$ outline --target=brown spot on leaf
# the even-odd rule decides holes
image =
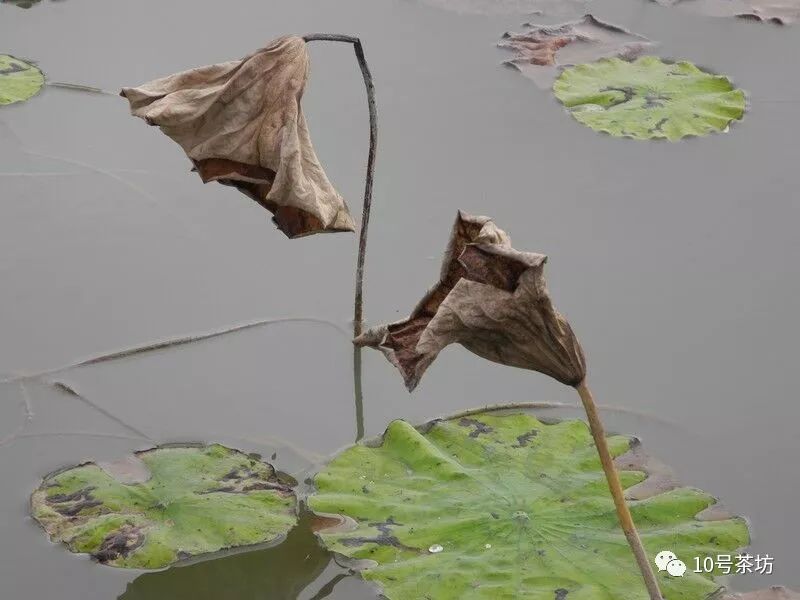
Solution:
[[[144,534],[141,528],[129,523],[125,523],[120,529],[110,533],[105,537],[98,551],[91,556],[102,563],[113,561],[126,556],[141,546],[144,542]]]
[[[98,506],[102,506],[102,502],[95,499],[91,494],[95,487],[89,486],[68,494],[55,494],[46,497],[45,501],[49,505],[57,512],[66,517],[75,517],[84,510],[93,508]]]
[[[482,434],[487,434],[492,432],[493,428],[478,420],[464,417],[459,420],[458,424],[463,427],[472,427],[473,429],[468,436],[471,438],[478,438]]]
[[[11,74],[25,71],[27,67],[15,62],[16,63],[11,63],[8,67],[4,69],[0,69],[0,75],[9,75]]]
[[[273,490],[285,493],[291,493],[291,487],[281,482],[271,465],[265,465],[267,469],[265,474],[245,467],[234,468],[221,477],[221,485],[206,490],[200,494],[219,493],[227,493],[244,494],[255,491],[264,490]]]
[[[340,540],[342,544],[349,547],[353,547],[368,544],[374,544],[380,546],[392,546],[400,549],[418,551],[417,549],[409,547],[400,542],[398,538],[392,533],[391,526],[404,526],[394,521],[393,517],[389,517],[386,521],[368,523],[369,527],[374,527],[379,530],[379,535],[372,537],[361,536],[361,537],[344,538]]]
[[[517,437],[518,444],[511,446],[515,448],[519,448],[526,447],[530,442],[534,438],[538,435],[538,430],[534,429]]]

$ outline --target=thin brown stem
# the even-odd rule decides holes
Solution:
[[[366,89],[369,114],[369,127],[370,137],[365,184],[362,218],[357,259],[354,307],[354,335],[359,337],[363,328],[363,282],[369,220],[371,206],[374,177],[374,170],[377,146],[377,115],[374,85],[360,39],[356,37],[337,34],[316,33],[303,36],[305,42],[316,41],[332,41],[349,43],[353,44],[356,56],[364,81]]]
[[[624,494],[617,471],[607,444],[606,435],[590,390],[585,380],[576,387],[587,415],[591,431],[616,509],[621,527],[630,546],[642,575],[651,600],[663,600],[655,575],[634,523],[625,499]]]
[[[355,441],[358,442],[363,438],[365,433],[363,400],[362,381],[362,355],[361,357],[362,348],[354,346],[353,363],[354,385],[355,412],[356,428],[356,436]]]

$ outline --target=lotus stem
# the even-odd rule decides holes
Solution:
[[[607,443],[605,432],[590,390],[584,379],[576,388],[583,404],[589,422],[590,428],[613,499],[620,524],[633,553],[644,581],[651,600],[663,600],[653,569],[646,553],[624,497],[623,489]]]
[[[365,433],[362,384],[362,355],[361,357],[362,348],[358,347],[354,347],[353,362],[354,388],[355,409],[356,431],[355,443],[359,442],[364,437]]]
[[[333,41],[353,44],[356,57],[363,77],[366,89],[369,114],[369,127],[370,137],[365,184],[363,207],[356,271],[355,296],[354,303],[354,332],[355,338],[362,333],[363,325],[363,282],[369,220],[372,198],[375,162],[377,146],[377,115],[374,86],[371,74],[364,54],[363,47],[359,38],[352,36],[337,34],[316,33],[303,36],[305,42],[316,41]]]

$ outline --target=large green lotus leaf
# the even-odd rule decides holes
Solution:
[[[37,94],[44,85],[44,76],[41,70],[34,65],[10,55],[0,54],[0,106],[24,101]]]
[[[128,460],[113,464],[87,463],[49,475],[31,497],[31,513],[50,535],[52,540],[64,542],[72,552],[89,553],[100,562],[119,567],[152,569],[166,566],[178,560],[223,549],[272,541],[284,535],[296,523],[295,496],[288,486],[280,482],[272,466],[252,456],[218,445],[203,446],[166,446],[140,452]]]
[[[735,88],[728,78],[707,73],[688,62],[666,62],[654,56],[644,56],[632,62],[616,58],[603,59],[565,69],[553,86],[556,97],[566,106],[577,120],[597,131],[605,132],[615,136],[639,139],[665,138],[675,141],[687,136],[701,136],[717,131],[726,131],[731,121],[742,119],[747,105],[744,91]]]
[[[335,552],[364,562],[363,577],[381,585],[386,596],[394,600],[420,598],[435,600],[475,599],[588,600],[645,600],[649,598],[619,523],[587,424],[579,420],[546,425],[529,414],[481,414],[434,422],[418,430],[402,420],[392,422],[379,443],[360,443],[341,452],[315,479],[316,493],[309,497],[309,506],[318,513],[343,515],[354,523],[352,529],[321,531],[323,542]],[[667,549],[689,562],[695,557],[731,553],[749,542],[747,522],[710,507],[717,501],[700,490],[677,486],[646,459],[635,439],[613,435],[608,442],[622,470],[620,477],[630,499],[631,510],[650,556]],[[688,572],[681,578],[659,573],[662,588],[668,600],[699,600],[720,589],[711,576]]]

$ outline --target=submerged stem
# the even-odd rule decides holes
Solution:
[[[590,390],[585,380],[576,387],[587,415],[591,431],[616,509],[621,527],[630,546],[642,575],[651,600],[663,600],[656,578],[625,500],[624,494],[614,462],[608,447],[604,429],[598,413]]]
[[[359,38],[352,36],[337,34],[315,33],[302,36],[306,42],[315,41],[333,41],[353,44],[355,53],[364,81],[366,89],[369,114],[369,125],[370,137],[365,184],[363,207],[356,271],[354,310],[354,334],[357,338],[361,333],[363,326],[363,284],[368,228],[371,205],[374,176],[374,170],[377,146],[377,116],[374,85],[370,71],[364,55],[363,47]]]

